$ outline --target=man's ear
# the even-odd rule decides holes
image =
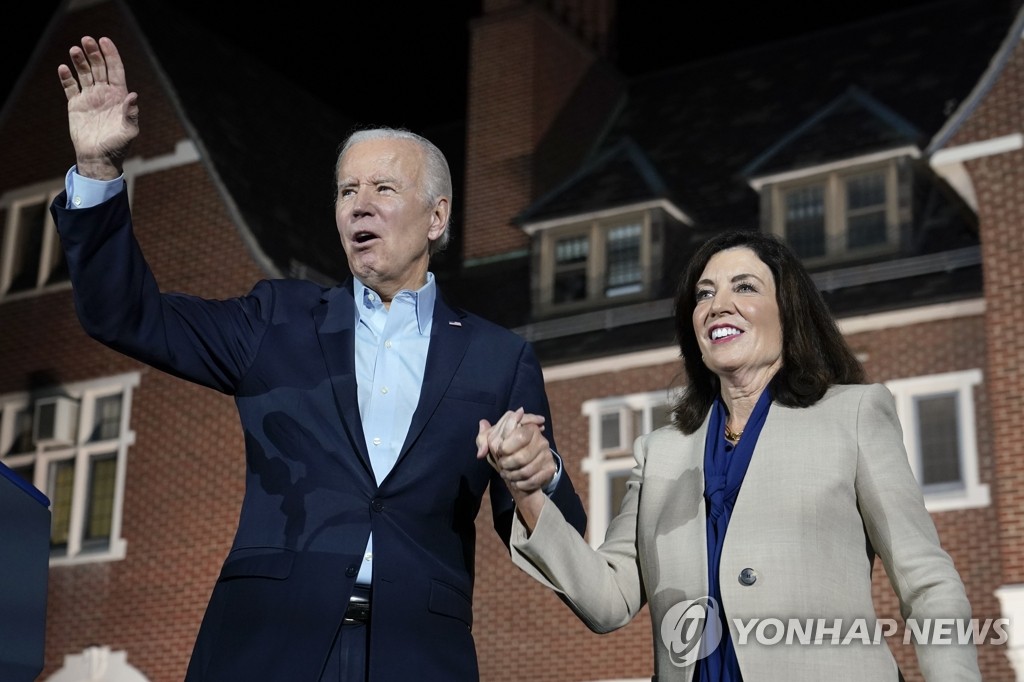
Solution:
[[[433,210],[430,228],[428,232],[428,238],[432,241],[439,239],[442,235],[448,223],[450,214],[450,200],[446,197],[442,196],[436,202]]]

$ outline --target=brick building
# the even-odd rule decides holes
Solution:
[[[909,455],[942,539],[962,575],[977,618],[1024,619],[1024,446],[1016,436],[1024,420],[1024,331],[1021,222],[1024,209],[1024,58],[1020,4],[1009,0],[942,0],[864,22],[690,64],[626,79],[614,62],[615,2],[607,0],[544,3],[486,0],[472,27],[466,126],[421,131],[447,151],[457,180],[456,243],[434,266],[448,296],[530,338],[543,362],[561,454],[590,514],[589,541],[598,544],[629,468],[632,438],[663,423],[672,393],[684,380],[672,336],[672,284],[693,247],[718,230],[746,226],[779,233],[800,251],[873,381],[886,383],[897,398]],[[263,101],[249,84],[268,75],[258,64],[226,49],[208,56],[224,70],[197,68],[181,45],[199,30],[153,6],[106,0],[70,3],[61,10],[0,117],[0,461],[32,481],[53,503],[45,668],[40,681],[169,682],[182,678],[200,618],[234,531],[244,478],[241,436],[232,400],[135,363],[90,341],[79,327],[46,205],[60,191],[72,154],[53,70],[83,31],[112,36],[129,64],[129,81],[144,103],[143,131],[126,165],[139,240],[163,288],[220,297],[242,294],[261,276],[299,276],[330,284],[346,276],[329,198],[335,149],[353,121],[280,82],[281,101]],[[486,503],[480,514],[474,627],[483,680],[648,680],[652,672],[651,625],[646,611],[619,632],[594,636],[556,598],[515,569],[488,524]],[[980,647],[986,681],[1024,680],[1024,635],[1010,630],[1009,642]],[[876,561],[876,596],[880,616],[898,618],[898,606]],[[921,680],[910,646],[892,645],[907,680]],[[40,408],[55,416],[46,430],[39,425]]]

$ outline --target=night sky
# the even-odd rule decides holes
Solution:
[[[212,12],[209,0],[158,0],[170,3],[212,30],[220,39],[230,42],[293,75],[296,81],[326,101],[340,106],[356,97],[369,118],[388,116],[401,106],[410,125],[423,126],[463,119],[470,18],[479,16],[481,0],[446,0],[400,4],[359,2],[314,3],[308,0],[292,0],[256,13],[251,3],[223,0]],[[742,9],[733,3],[673,3],[660,0],[619,0],[619,66],[628,75],[656,70],[712,55],[919,4],[927,0],[861,0],[855,3],[805,3],[792,0],[752,3]],[[9,22],[0,50],[0,102],[4,102],[59,3],[55,0],[24,0],[8,9],[22,18]],[[674,5],[679,18],[665,15]]]

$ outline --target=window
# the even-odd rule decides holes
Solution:
[[[638,224],[620,225],[608,230],[606,240],[606,275],[604,285],[604,295],[610,298],[640,292],[642,288],[642,275],[643,271],[641,258],[642,234],[642,225]]]
[[[670,423],[673,396],[665,392],[652,392],[588,401],[583,404],[581,412],[590,419],[590,439],[589,454],[582,464],[582,468],[590,477],[588,511],[588,539],[595,548],[602,543],[610,520],[617,514],[626,490],[626,483],[634,464],[633,445],[636,438]]]
[[[890,381],[886,384],[894,396],[904,435],[904,440],[912,468],[920,484],[930,511],[987,506],[990,502],[988,486],[980,484],[975,422],[973,387],[981,384],[981,370],[958,372]]]
[[[809,180],[805,179],[775,186],[774,190],[780,209],[773,215],[773,231],[785,239],[798,255],[808,263],[876,255],[896,249],[898,245],[897,176],[895,164],[888,164],[864,170],[835,172]]]
[[[555,254],[553,300],[556,303],[583,300],[587,298],[587,265],[589,249],[589,239],[587,235],[574,235],[557,241],[555,245]]]
[[[7,218],[5,223],[0,226],[0,298],[16,295],[48,288],[68,283],[68,272],[63,252],[49,210],[50,203],[60,190],[47,191],[16,199],[5,206]]]
[[[563,312],[574,307],[587,307],[595,304],[644,294],[650,287],[649,276],[652,255],[650,222],[646,212],[634,212],[627,216],[617,216],[545,231],[542,235],[539,251],[541,260],[541,284],[537,301],[539,310]]]
[[[138,386],[139,374],[132,373],[94,381],[54,387],[43,395],[25,393],[0,395],[0,460],[45,494],[51,501],[51,565],[124,558],[125,543],[120,534],[127,451],[135,439],[129,425],[133,387]]]

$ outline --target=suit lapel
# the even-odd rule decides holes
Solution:
[[[448,306],[438,291],[433,314],[431,336],[419,401],[411,421],[408,433],[396,463],[396,467],[406,455],[434,413],[461,363],[469,343],[471,332],[470,328],[463,325],[465,314]]]
[[[318,339],[328,371],[335,402],[346,432],[371,478],[373,473],[367,450],[359,412],[357,383],[355,371],[354,334],[354,306],[352,281],[350,278],[346,285],[335,287],[327,291],[313,312],[315,326]]]

